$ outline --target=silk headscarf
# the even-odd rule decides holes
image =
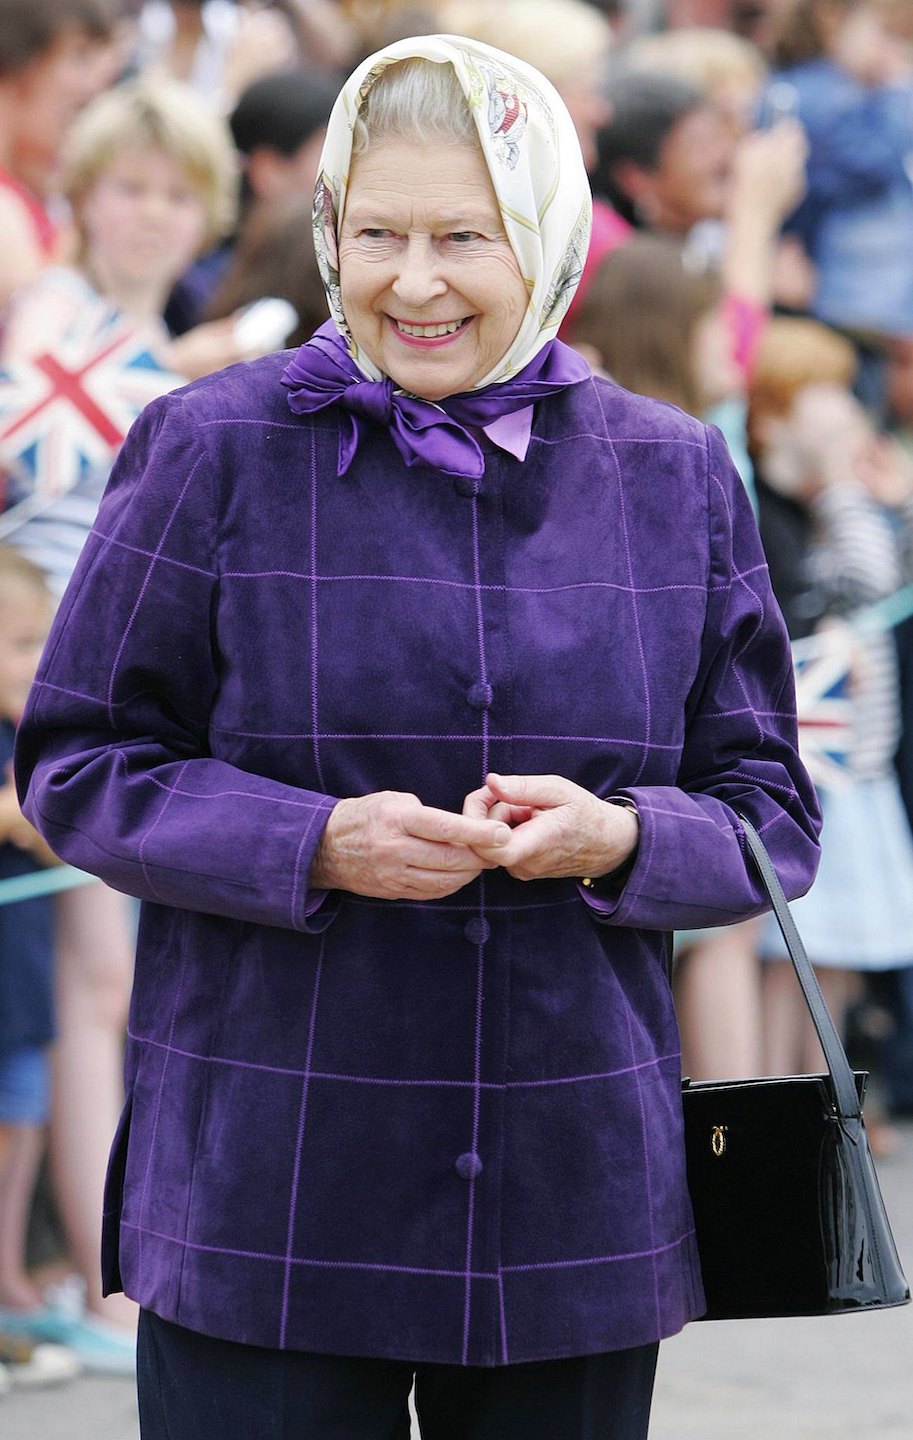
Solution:
[[[342,310],[337,255],[337,233],[345,208],[355,122],[375,82],[389,65],[414,57],[452,65],[469,106],[509,240],[530,295],[529,306],[518,333],[506,354],[473,388],[480,389],[509,379],[527,366],[556,333],[578,284],[587,252],[591,220],[590,190],[574,125],[562,100],[548,79],[526,63],[473,39],[435,34],[401,40],[367,58],[346,81],[332,111],[320,163],[314,210],[315,245],[333,319],[358,369],[367,379],[378,380],[381,373],[354,343]]]
[[[340,409],[338,474],[347,472],[363,439],[374,425],[386,428],[407,466],[423,465],[446,473],[481,476],[485,461],[475,433],[493,421],[590,377],[583,358],[556,339],[557,328],[574,294],[586,256],[591,220],[590,193],[574,126],[562,102],[547,80],[532,68],[483,44],[450,36],[433,36],[401,41],[365,61],[346,82],[331,115],[315,194],[314,223],[316,249],[332,317],[296,354],[282,376],[292,411],[307,415],[334,405]],[[357,345],[346,323],[341,294],[336,234],[345,208],[355,123],[372,86],[390,63],[418,57],[452,65],[466,97],[508,236],[531,299],[518,332],[504,357],[470,390],[435,403],[401,391]]]

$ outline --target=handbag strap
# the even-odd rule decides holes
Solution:
[[[837,1115],[840,1119],[860,1119],[861,1107],[853,1074],[843,1045],[823,997],[818,980],[806,953],[772,862],[756,830],[744,816],[740,815],[745,841],[769,897],[827,1063]]]

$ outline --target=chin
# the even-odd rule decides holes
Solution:
[[[396,387],[431,403],[438,403],[450,396],[470,388],[474,381],[470,380],[465,382],[457,378],[452,384],[442,381],[434,382],[432,378],[426,375],[398,376],[391,373],[390,377]]]

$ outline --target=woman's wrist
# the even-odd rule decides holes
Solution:
[[[329,815],[315,850],[309,873],[308,888],[317,891],[327,891],[343,887],[340,883],[341,878],[335,863],[334,847],[334,838],[339,822],[338,811],[345,801],[337,801]]]
[[[626,797],[612,797],[605,803],[624,811],[630,816],[628,840],[620,846],[617,828],[617,817],[612,827],[612,863],[605,869],[600,869],[582,878],[581,883],[592,894],[598,896],[602,888],[616,892],[627,880],[635,864],[639,847],[640,833],[639,813],[635,804]]]

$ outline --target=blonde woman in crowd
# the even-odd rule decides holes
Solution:
[[[100,302],[147,329],[158,358],[166,368],[190,379],[241,357],[232,350],[230,329],[195,331],[171,341],[161,318],[173,282],[199,253],[230,229],[235,216],[236,162],[228,131],[183,84],[152,78],[120,86],[102,95],[83,113],[72,132],[64,156],[62,189],[71,206],[77,238],[75,264],[45,270],[32,284],[18,292],[7,314],[1,357],[7,361],[52,349],[86,310]]]

